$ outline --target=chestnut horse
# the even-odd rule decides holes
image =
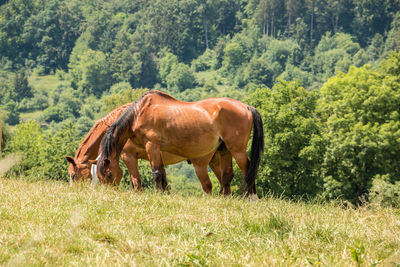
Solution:
[[[92,163],[96,163],[95,159],[98,155],[101,140],[111,125],[132,103],[116,108],[105,117],[97,121],[84,138],[77,150],[74,158],[67,156],[66,158],[70,165],[68,169],[70,176],[71,187],[75,181],[93,179],[91,172]],[[130,178],[133,188],[137,190],[142,190],[142,185],[140,175],[138,169],[138,159],[143,159],[148,160],[147,154],[145,150],[134,146],[132,142],[128,140],[123,148],[121,155],[123,161],[127,167],[130,174]],[[228,151],[222,145],[214,156],[209,165],[217,177],[221,185],[221,193],[230,194],[230,189],[224,189],[221,182],[223,176],[225,180],[233,178],[232,161]],[[164,165],[169,165],[183,161],[185,159],[167,152],[162,152],[162,157]],[[114,182],[115,185],[119,184],[122,177],[122,170]]]
[[[130,138],[135,146],[145,149],[151,164],[153,177],[157,189],[165,190],[167,183],[161,152],[168,152],[190,160],[194,165],[196,174],[201,182],[203,189],[206,193],[211,193],[212,185],[207,171],[207,167],[216,151],[221,145],[229,151],[228,155],[233,156],[242,172],[247,186],[247,194],[256,195],[255,178],[257,174],[264,145],[264,137],[262,121],[259,112],[254,108],[239,101],[226,98],[212,98],[190,103],[177,100],[165,93],[158,91],[151,91],[146,93],[126,110],[111,126],[103,138],[101,145],[101,155],[98,161],[97,174],[101,183],[112,183],[118,175],[118,163],[123,147]],[[253,138],[249,160],[246,153],[247,146],[249,139],[253,127]],[[221,181],[224,188],[230,188],[231,178]]]

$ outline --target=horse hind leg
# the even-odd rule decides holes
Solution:
[[[232,164],[232,156],[226,148],[224,150],[219,153],[223,154],[221,156],[222,179],[222,186],[224,190],[224,195],[226,196],[230,196],[231,194],[231,183],[233,179],[234,176]]]
[[[229,196],[231,195],[231,182],[233,178],[232,157],[223,142],[216,152],[209,165],[217,177],[220,183],[221,190],[220,191],[220,195]]]
[[[224,191],[222,179],[223,177],[223,173],[221,168],[220,165],[221,160],[220,155],[217,150],[217,152],[214,155],[209,164],[209,166],[216,176],[219,182],[220,186],[220,190],[219,194],[222,195]]]
[[[199,180],[205,193],[210,194],[212,193],[212,184],[210,178],[208,174],[207,166],[209,165],[210,161],[214,154],[214,152],[201,158],[191,160],[192,163]]]
[[[249,194],[251,196],[256,194],[256,190],[255,183],[253,185],[249,186],[249,181],[246,181],[246,177],[247,169],[249,164],[249,160],[247,156],[246,151],[244,151],[240,152],[232,153],[233,157],[234,159],[235,157],[236,162],[241,170],[243,177],[245,180],[247,187],[247,194]]]

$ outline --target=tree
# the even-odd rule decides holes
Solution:
[[[159,63],[159,76],[161,80],[161,81],[165,86],[167,83],[167,77],[171,72],[173,67],[178,64],[178,57],[175,55],[171,53],[166,50],[162,50],[159,54],[160,58]]]
[[[257,108],[262,116],[264,127],[266,145],[263,160],[257,181],[257,190],[263,194],[272,193],[280,196],[297,197],[306,195],[310,196],[314,196],[320,193],[321,185],[318,174],[316,171],[321,163],[321,150],[320,143],[318,139],[320,130],[314,118],[316,102],[318,96],[316,92],[309,92],[295,82],[278,81],[272,89],[261,87],[245,99],[247,103]]]
[[[195,71],[204,71],[210,69],[216,69],[218,62],[217,55],[215,51],[210,49],[206,49],[204,53],[196,59],[192,61],[192,69],[193,67]]]
[[[24,70],[21,70],[15,74],[13,81],[14,93],[14,99],[15,101],[19,101],[23,99],[24,98],[29,98],[33,96],[32,92],[32,88],[30,87]]]
[[[259,85],[272,86],[272,83],[274,76],[273,70],[270,67],[268,61],[267,61],[263,58],[258,58],[254,57],[246,66],[243,72],[243,84],[253,83],[254,84]]]
[[[104,53],[100,51],[96,51],[88,49],[79,56],[77,62],[71,62],[70,64],[72,80],[75,85],[83,92],[87,94],[94,94],[99,97],[105,90],[109,89],[112,81],[108,61]]]
[[[359,51],[360,47],[359,43],[354,42],[352,36],[347,34],[342,33],[338,33],[332,36],[328,32],[321,40],[318,45],[315,49],[315,53],[313,62],[312,67],[315,73],[320,73],[324,80],[332,76],[339,71],[347,71],[352,62],[352,57]]]
[[[148,89],[132,89],[129,84],[125,84],[123,83],[121,84],[117,84],[113,86],[113,88],[118,87],[120,87],[120,89],[114,93],[110,95],[104,96],[101,99],[101,111],[104,115],[110,112],[114,109],[120,106],[128,103],[132,103],[134,102],[141,97],[144,93],[148,91]]]
[[[240,44],[233,42],[230,43],[225,46],[224,51],[224,58],[222,63],[224,67],[228,70],[236,69],[237,68],[243,63],[243,59],[244,53],[243,49],[240,45]]]
[[[167,88],[172,92],[181,92],[187,89],[191,89],[194,85],[195,79],[190,69],[186,64],[182,63],[178,63],[178,64],[173,65],[171,70],[166,79]]]
[[[143,69],[143,64],[140,51],[136,46],[132,35],[130,34],[123,28],[118,34],[114,42],[115,47],[113,48],[112,53],[110,57],[110,67],[112,71],[114,79],[118,82],[129,82],[133,87],[138,87],[142,85],[141,76]]]
[[[322,128],[322,138],[327,147],[323,157],[322,173],[324,190],[323,194],[327,199],[342,198],[357,203],[362,196],[366,196],[372,185],[373,180],[384,175],[393,183],[399,179],[400,171],[398,160],[400,156],[400,131],[399,112],[398,108],[400,104],[400,80],[396,70],[400,70],[400,55],[392,53],[382,65],[381,70],[377,71],[366,65],[360,68],[352,67],[348,73],[341,73],[326,82],[321,89],[321,98],[318,103],[318,108],[323,123]]]
[[[391,50],[395,50],[396,51],[400,50],[400,11],[398,12],[397,12],[393,20],[391,25],[391,29],[388,34],[385,45],[385,54],[388,54]]]
[[[17,109],[17,104],[12,100],[10,100],[2,106],[2,110],[4,110],[4,121],[7,123],[11,125],[15,125],[19,123],[20,117],[20,115]]]

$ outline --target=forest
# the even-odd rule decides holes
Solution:
[[[194,101],[210,97],[231,97],[256,107],[262,115],[265,134],[265,146],[263,158],[256,184],[259,196],[274,195],[295,199],[347,200],[351,203],[379,202],[384,205],[400,206],[400,0],[156,0],[152,1],[140,0],[6,0],[0,2],[0,108],[3,125],[2,156],[18,152],[21,160],[5,175],[9,177],[21,176],[33,180],[69,180],[65,155],[73,156],[79,143],[94,123],[116,107],[134,101],[146,91],[154,89],[164,91],[181,100]],[[193,167],[185,163],[170,167],[167,178],[175,182],[176,190],[189,192],[200,191]],[[153,187],[149,163],[141,162],[140,167],[145,187]],[[243,189],[242,178],[236,165],[232,193],[239,194]],[[123,184],[130,186],[126,176]]]

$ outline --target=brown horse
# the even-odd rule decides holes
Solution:
[[[99,153],[100,142],[111,125],[132,103],[116,108],[105,117],[97,121],[84,138],[77,150],[74,158],[67,156],[66,158],[70,165],[68,170],[70,175],[70,182],[71,187],[75,181],[93,179],[91,172],[91,167]],[[138,159],[143,159],[148,160],[147,154],[145,150],[134,146],[129,139],[124,146],[121,155],[123,161],[127,167],[130,174],[130,178],[133,188],[140,191],[142,188],[141,178],[138,169]],[[216,152],[210,164],[211,169],[213,170],[221,184],[221,193],[230,194],[229,190],[224,190],[221,182],[223,177],[232,179],[233,175],[231,157],[225,148],[222,145],[218,152]],[[165,165],[175,164],[184,160],[182,157],[166,152],[162,152],[162,158]],[[122,170],[118,167],[118,174],[112,183],[118,185],[122,177]]]
[[[261,116],[256,109],[238,101],[227,98],[214,98],[190,103],[177,100],[165,93],[158,91],[151,91],[146,93],[137,101],[130,106],[108,130],[102,141],[97,173],[102,183],[112,183],[118,174],[118,161],[124,146],[130,138],[136,146],[146,150],[151,165],[154,180],[158,189],[165,190],[167,183],[161,152],[168,152],[190,160],[194,164],[195,170],[205,192],[210,194],[212,187],[207,170],[207,166],[218,148],[222,146],[227,149],[229,157],[233,156],[242,172],[247,184],[247,191],[249,195],[256,194],[255,180],[260,162],[260,158],[264,147],[264,137]],[[252,128],[253,128],[253,138],[250,156],[250,162],[247,157],[246,148],[249,141]],[[221,184],[230,191],[230,179],[221,179]]]

